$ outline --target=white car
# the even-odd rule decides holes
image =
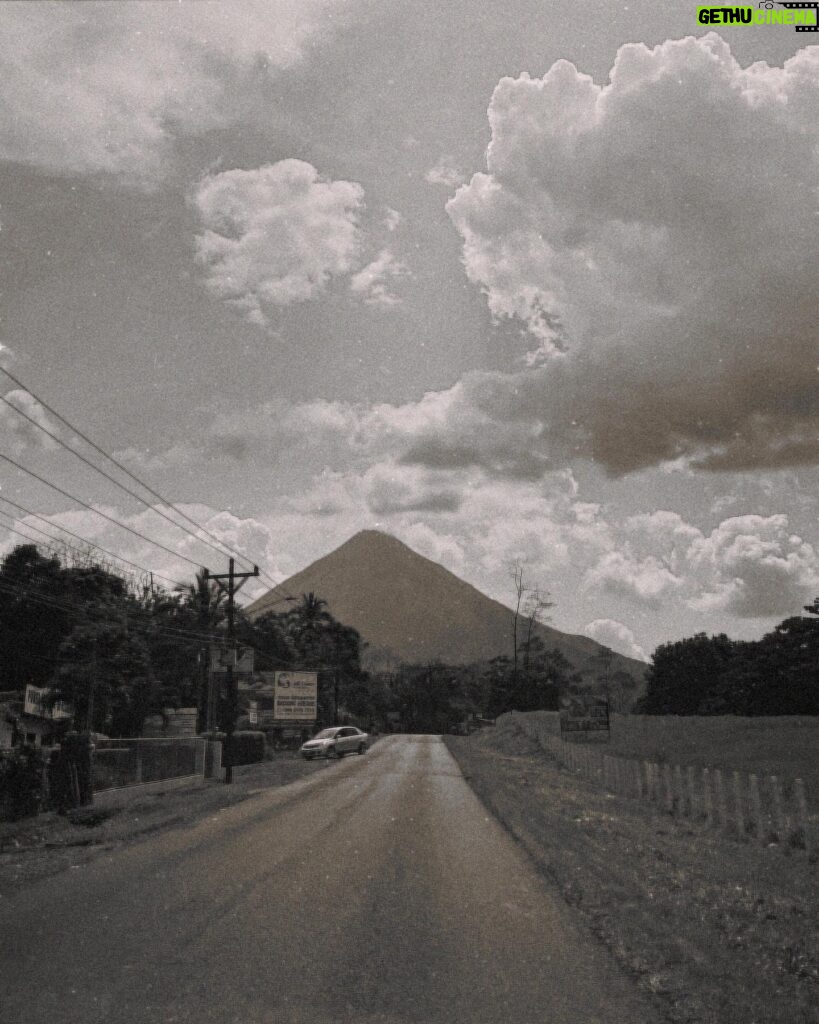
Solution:
[[[356,752],[363,755],[367,750],[369,739],[368,735],[355,727],[349,726],[335,726],[323,730],[310,740],[302,745],[300,752],[305,759],[338,757],[342,758],[344,754]]]

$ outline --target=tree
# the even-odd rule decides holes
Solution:
[[[669,714],[686,715],[699,714],[704,702],[718,692],[719,682],[730,665],[736,649],[735,643],[724,634],[709,637],[700,632],[693,637],[660,645],[654,652],[647,674],[646,692],[639,705],[639,712],[647,714]]]
[[[709,715],[715,714],[762,715],[819,715],[819,684],[815,675],[819,660],[819,620],[805,616],[797,616],[785,620],[758,641],[733,641],[723,634],[709,638],[704,634],[662,645],[654,653],[647,675],[647,691],[634,710],[650,714]],[[812,615],[817,615],[812,604],[804,609]]]
[[[517,678],[518,666],[518,627],[521,611],[521,606],[526,590],[524,582],[524,570],[520,561],[516,560],[509,566],[509,575],[512,580],[514,589],[513,632],[513,676]]]
[[[550,601],[548,592],[542,593],[539,588],[535,587],[528,594],[524,608],[524,613],[526,624],[526,635],[524,643],[524,672],[528,672],[530,661],[530,651],[533,638],[533,632],[535,625],[543,622],[547,611],[554,606],[554,602]]]

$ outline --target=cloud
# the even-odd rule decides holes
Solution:
[[[363,188],[354,182],[321,180],[316,169],[307,162],[290,159],[249,171],[232,170],[203,178],[192,199],[204,230],[196,238],[198,261],[205,269],[207,287],[215,295],[245,314],[251,322],[266,326],[274,309],[313,298],[324,290],[332,276],[350,272],[360,247],[358,217],[363,205]]]
[[[234,0],[229,4],[207,0],[193,4],[137,3],[39,3],[13,2],[0,4],[0,26],[5,43],[0,60],[3,94],[0,104],[0,157],[67,174],[109,173],[139,184],[153,184],[166,172],[175,139],[225,125],[240,116],[247,117],[247,97],[260,80],[301,60],[308,41],[332,23],[333,14],[346,8],[342,0]]]
[[[592,458],[614,475],[685,458],[701,469],[744,469],[819,461],[819,380],[815,343],[815,302],[819,248],[814,217],[819,165],[819,123],[812,114],[819,96],[819,46],[801,50],[780,68],[758,63],[743,69],[717,34],[647,46],[638,43],[620,48],[607,85],[599,86],[567,61],[558,61],[542,79],[501,79],[488,109],[492,134],[485,173],[476,174],[447,204],[449,215],[462,236],[465,272],[484,291],[492,314],[522,320],[538,351],[531,371],[473,383],[473,398],[478,401],[489,391],[519,391],[544,429],[532,446],[545,454]],[[506,405],[497,409],[499,431],[520,415]]]
[[[691,601],[692,607],[705,611],[719,610],[744,618],[762,618],[799,613],[803,604],[815,595],[819,586],[819,556],[810,544],[790,532],[788,516],[782,514],[767,517],[748,515],[726,519],[708,536],[695,541],[688,555],[692,566],[703,574],[703,591]]]
[[[645,662],[650,661],[642,647],[637,643],[632,630],[619,621],[611,619],[596,619],[583,627],[581,632],[585,635],[620,654]]]
[[[367,305],[394,306],[402,301],[389,290],[389,279],[409,275],[409,270],[405,263],[395,258],[389,249],[383,249],[374,260],[353,276],[350,281],[350,288],[353,293],[361,296]]]
[[[0,406],[0,425],[13,449],[17,452],[27,448],[34,448],[50,451],[56,450],[59,446],[58,441],[43,431],[47,431],[58,438],[62,436],[63,431],[34,397],[23,389],[14,389],[6,393]],[[15,409],[19,409],[25,416],[18,415]]]
[[[583,581],[584,588],[618,597],[624,597],[647,607],[658,608],[669,599],[669,595],[683,585],[683,579],[673,573],[661,559],[651,556],[642,559],[633,557],[630,553],[621,551],[607,552],[586,574]]]
[[[98,546],[165,578],[157,581],[170,590],[173,585],[167,580],[182,583],[192,580],[199,566],[207,566],[216,571],[216,566],[225,566],[227,557],[214,550],[210,540],[203,542],[185,531],[191,524],[184,523],[185,529],[178,529],[150,508],[132,514],[115,506],[98,504],[97,508],[148,538],[143,540],[109,522],[91,510],[75,509],[44,516],[55,528],[62,527]],[[178,504],[180,509],[224,543],[270,571],[277,572],[276,538],[273,529],[261,519],[242,517],[201,504]],[[110,561],[116,572],[139,575],[138,570],[120,561],[113,561],[98,550],[98,557],[105,562]],[[57,544],[65,543],[69,548],[82,548],[82,543],[54,529]],[[18,522],[49,531],[41,521],[23,515]],[[165,506],[157,506],[167,513],[174,514]],[[11,546],[22,541],[17,538],[10,541]],[[171,550],[166,551],[152,540]]]
[[[425,180],[430,184],[443,186],[452,189],[462,184],[465,180],[465,175],[456,167],[452,156],[443,155],[434,166],[425,173]]]
[[[400,212],[392,208],[387,207],[383,223],[388,232],[394,232],[401,224],[404,218]]]
[[[463,491],[449,476],[414,470],[388,463],[375,465],[365,476],[366,498],[368,507],[373,514],[381,516],[404,512],[422,512],[445,513],[458,512],[463,502]]]

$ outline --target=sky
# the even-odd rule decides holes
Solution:
[[[817,538],[819,47],[787,25],[704,27],[681,0],[490,0],[187,0],[34,2],[0,4],[0,364],[17,378],[2,381],[0,495],[155,573],[184,582],[199,564],[223,572],[227,560],[82,464],[60,441],[95,459],[77,429],[266,573],[244,593],[257,595],[367,527],[387,531],[501,601],[512,602],[511,563],[520,562],[528,585],[552,596],[551,624],[644,659],[661,643],[702,631],[756,639],[819,593]],[[0,540],[8,551],[32,525],[52,528],[5,504]],[[137,537],[80,504],[77,498],[150,538]]]

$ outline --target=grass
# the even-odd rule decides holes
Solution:
[[[717,716],[709,717],[613,715],[611,721],[611,742],[607,746],[608,753],[630,758],[665,763],[716,768],[761,776],[776,775],[788,785],[795,777],[805,782],[809,807],[819,811],[819,717],[757,717]],[[535,716],[559,733],[559,720],[557,712],[539,712]]]
[[[470,738],[447,737],[447,743],[480,797],[531,855],[535,863],[640,986],[648,992],[665,1018],[678,1024],[817,1024],[819,1020],[819,897],[816,865],[802,855],[732,842],[693,823],[658,814],[642,804],[612,797],[584,779],[562,770],[508,719],[503,725]]]

